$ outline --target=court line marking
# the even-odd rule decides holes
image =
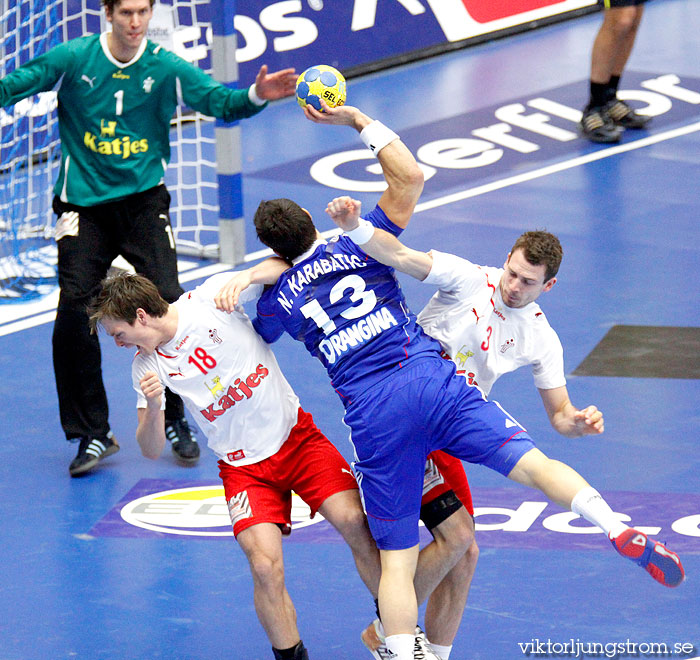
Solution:
[[[35,313],[35,315],[0,325],[0,336],[3,336],[48,323],[54,322],[56,315],[56,311],[55,307],[58,300],[58,292],[50,294],[44,302],[46,307],[50,307],[49,311],[42,311]],[[233,269],[232,265],[217,263],[179,273],[179,281],[182,283],[211,276],[218,273]],[[40,309],[44,305],[34,304],[37,305],[36,309]]]
[[[507,177],[493,182],[417,204],[414,214],[474,197],[547,176],[590,163],[700,131],[700,121],[685,126],[673,129],[623,144],[601,149],[587,154],[520,174]],[[54,321],[55,309],[43,313],[38,313],[30,317],[8,323],[0,324],[0,337]],[[189,270],[180,274],[180,282],[186,282],[210,276],[234,268],[230,265],[218,263]],[[270,249],[264,249],[245,255],[243,263],[249,263],[274,254]],[[321,233],[322,237],[329,238],[342,233],[338,228]],[[53,306],[53,302],[48,300],[48,306]]]
[[[700,131],[700,121],[692,124],[660,133],[623,144],[598,150],[582,156],[577,157],[524,173],[507,177],[493,182],[417,204],[414,211],[414,215],[423,211],[429,210],[522,183],[540,178],[613,156]],[[268,248],[246,255],[244,261],[248,263],[273,254]],[[333,229],[320,234],[326,239],[342,233],[340,229]]]
[[[415,213],[445,205],[532,180],[560,172],[599,160],[652,145],[664,141],[687,135],[700,130],[700,121],[692,124],[660,133],[623,144],[595,151],[588,154],[555,164],[479,186],[471,189],[419,204],[416,206]]]

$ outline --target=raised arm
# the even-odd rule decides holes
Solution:
[[[379,201],[379,205],[392,222],[403,229],[407,226],[423,188],[424,176],[413,155],[400,139],[398,135],[378,121],[372,119],[353,106],[343,106],[331,108],[321,100],[325,112],[319,112],[309,105],[305,107],[304,111],[308,119],[317,123],[344,125],[351,125],[359,132],[364,142],[376,155],[382,168],[387,187]]]
[[[551,424],[556,431],[564,436],[573,438],[585,435],[599,434],[604,431],[604,421],[602,412],[592,405],[579,410],[571,403],[566,386],[550,389],[538,389]]]
[[[262,65],[256,77],[255,84],[255,93],[260,99],[268,101],[283,98],[294,94],[297,75],[294,68],[289,68],[268,74],[268,69],[267,65]]]
[[[408,274],[422,281],[426,278],[432,267],[432,254],[411,249],[406,246],[391,234],[379,228],[374,227],[367,221],[360,219],[361,202],[345,195],[334,199],[328,205],[326,211],[333,221],[370,256],[381,263]]]

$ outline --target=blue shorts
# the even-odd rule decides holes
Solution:
[[[495,402],[488,401],[478,388],[469,385],[463,377],[457,375],[453,362],[436,357],[417,359],[373,387],[352,402],[347,409],[343,421],[352,429],[350,438],[355,450],[355,469],[371,531],[379,548],[387,550],[405,549],[418,544],[418,527],[425,463],[429,452],[439,449],[468,462],[481,464],[507,475],[526,452],[533,448],[534,444],[526,431]]]

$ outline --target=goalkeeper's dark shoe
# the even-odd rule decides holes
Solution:
[[[171,443],[171,447],[178,460],[183,463],[191,465],[197,463],[200,455],[200,448],[196,440],[193,435],[186,418],[182,418],[170,421],[166,419],[165,428],[166,439]]]
[[[617,125],[603,112],[603,108],[597,107],[587,107],[583,112],[582,118],[579,126],[581,134],[588,139],[594,142],[601,143],[612,143],[619,142],[624,131],[622,127]]]
[[[101,438],[80,437],[74,440],[79,441],[79,446],[78,453],[69,466],[69,472],[72,477],[81,475],[91,470],[104,458],[118,452],[120,448],[111,431],[107,435]]]
[[[615,98],[606,104],[602,110],[603,115],[611,120],[617,126],[627,129],[643,129],[649,122],[652,118],[646,115],[642,115],[638,113],[625,102]]]
[[[648,538],[646,534],[634,528],[628,528],[616,537],[610,539],[617,551],[622,555],[630,559],[646,570],[654,579],[665,586],[676,587],[684,580],[685,574],[682,564],[677,554],[669,550],[661,543]]]

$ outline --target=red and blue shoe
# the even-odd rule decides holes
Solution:
[[[634,528],[628,528],[616,537],[610,539],[618,553],[630,559],[643,568],[657,581],[666,587],[676,587],[684,580],[685,574],[682,564],[677,554],[669,550],[661,543],[648,538],[646,534]]]

